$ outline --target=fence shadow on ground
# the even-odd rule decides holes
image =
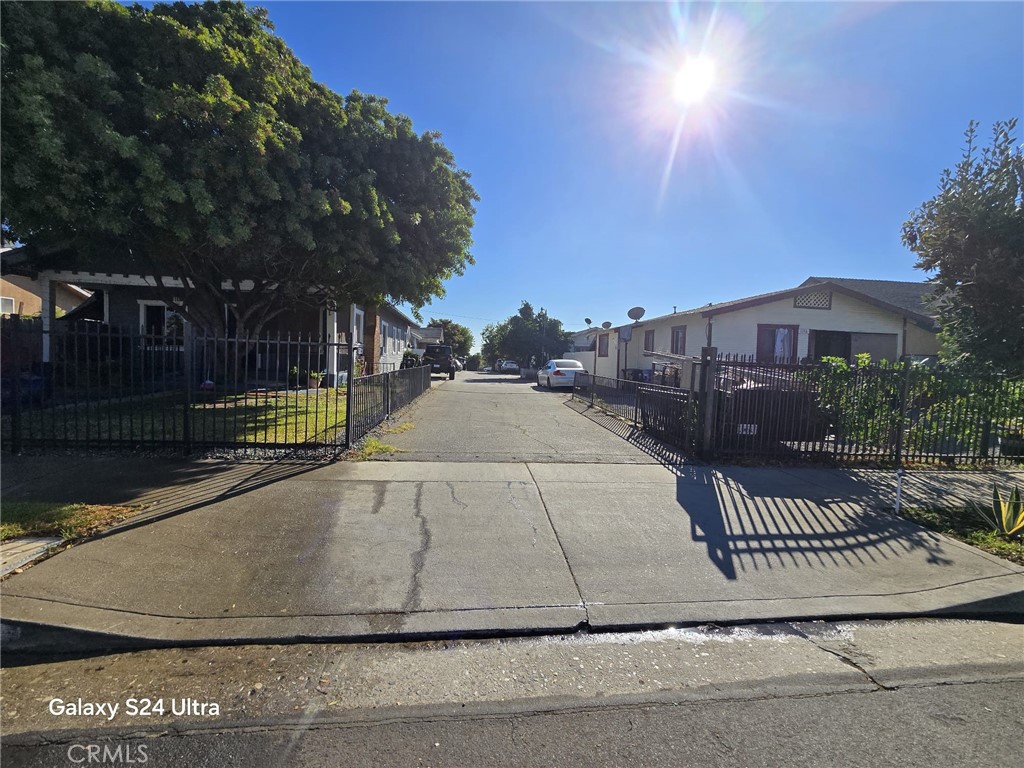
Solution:
[[[882,502],[877,489],[850,481],[837,492],[815,483],[801,482],[772,489],[759,490],[750,469],[685,465],[668,467],[676,476],[676,501],[689,518],[692,541],[704,543],[711,561],[727,579],[734,580],[746,572],[780,568],[865,568],[911,555],[922,554],[928,566],[950,566],[953,562],[945,553],[943,538],[880,508]]]
[[[669,467],[694,460],[678,448],[666,444],[637,427],[631,422],[608,413],[583,401],[570,399],[564,403],[567,407],[583,415],[622,438],[635,447],[651,456],[659,462]]]
[[[607,413],[584,402],[570,400],[565,405],[611,431],[661,463],[676,476],[676,502],[689,521],[691,539],[706,546],[709,559],[727,580],[737,580],[745,573],[778,568],[848,568],[867,567],[920,552],[929,566],[949,566],[953,562],[944,551],[944,538],[886,511],[889,488],[870,483],[870,478],[849,473],[822,476],[844,479],[837,487],[829,487],[826,482],[801,481],[787,472],[788,483],[758,487],[758,479],[767,476],[764,470],[696,464],[683,452],[644,433],[630,422]]]

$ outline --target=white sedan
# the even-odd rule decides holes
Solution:
[[[572,387],[577,373],[588,373],[579,361],[568,359],[556,359],[547,361],[544,367],[538,370],[537,378],[539,386],[556,387]]]

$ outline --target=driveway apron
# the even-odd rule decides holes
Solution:
[[[206,466],[180,494],[139,483],[104,484],[100,461],[91,479],[108,504],[157,498],[142,524],[74,547],[3,582],[4,642],[28,642],[35,624],[85,630],[150,644],[546,632],[669,624],[902,615],[1020,615],[1024,570],[902,520],[885,511],[891,500],[891,479],[884,473],[713,467],[672,463],[567,404],[570,395],[499,375],[461,373],[418,400],[380,439],[398,449],[387,461],[333,463],[286,472],[265,472],[270,482],[224,483],[219,474],[239,473],[238,465]],[[46,495],[45,482],[11,487],[22,497]],[[90,483],[73,492],[87,502]]]

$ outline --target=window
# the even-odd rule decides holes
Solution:
[[[797,354],[797,336],[799,327],[795,325],[780,325],[758,324],[757,329],[757,349],[756,356],[757,362],[795,362]]]
[[[655,337],[655,330],[651,329],[646,331],[644,335],[644,347],[643,347],[645,351],[654,351]]]
[[[598,357],[608,357],[609,338],[609,334],[601,334],[598,339]]]
[[[7,315],[12,315],[15,311],[15,303],[13,298],[7,297],[2,297],[0,300],[0,314]]]
[[[671,330],[671,354],[681,355],[685,355],[686,329],[686,325],[681,326],[674,326]]]
[[[356,345],[362,345],[364,337],[364,312],[359,309],[355,309],[354,314],[354,338],[353,340]]]
[[[388,350],[389,327],[387,323],[381,322],[381,329],[380,337],[381,341],[381,354],[387,354]]]

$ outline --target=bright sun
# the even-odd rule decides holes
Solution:
[[[694,105],[704,100],[713,87],[715,79],[715,68],[713,62],[703,56],[686,60],[674,77],[673,88],[673,93],[677,101],[685,105]]]

